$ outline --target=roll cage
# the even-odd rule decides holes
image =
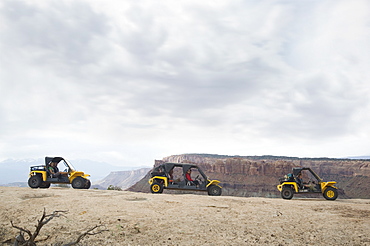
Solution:
[[[197,165],[191,164],[184,164],[170,163],[166,163],[154,168],[154,169],[152,173],[151,172],[152,177],[157,176],[163,175],[167,177],[169,177],[169,174],[172,169],[173,171],[175,167],[179,167],[182,168],[183,175],[185,178],[185,175],[188,170],[193,168],[197,170],[201,175],[204,179],[204,180],[208,180],[208,178],[204,173]]]
[[[68,172],[73,171],[75,171],[76,170],[70,162],[65,159],[61,157],[45,157],[45,165],[47,170],[48,170],[48,166],[49,168],[51,162],[54,162],[58,164],[59,164],[61,161],[64,165],[68,170]]]
[[[319,183],[321,183],[323,181],[311,168],[307,168],[305,167],[303,168],[293,168],[293,170],[292,170],[294,178],[297,178],[298,174],[302,172],[303,171],[307,170],[308,171],[316,178]]]

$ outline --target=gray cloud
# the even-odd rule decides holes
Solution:
[[[321,155],[328,143],[341,146],[327,150],[326,155],[342,155],[345,143],[370,132],[365,122],[370,119],[365,112],[369,109],[369,76],[370,32],[367,2],[327,1],[310,3],[291,1],[196,2],[187,1],[174,3],[149,1],[100,3],[85,1],[41,1],[37,3],[19,0],[3,2],[0,8],[1,98],[0,114],[2,150],[0,158],[41,154],[38,147],[53,151],[62,149],[68,154],[78,155],[70,146],[86,149],[85,153],[106,157],[108,153],[119,158],[135,159],[133,150],[142,148],[151,153],[213,152],[239,154]],[[317,144],[311,152],[303,151],[301,144]],[[183,139],[183,143],[165,147],[171,139]],[[58,141],[53,149],[49,145],[54,136]],[[22,145],[30,151],[19,151],[14,146]],[[249,149],[255,153],[237,153]],[[124,151],[120,146],[124,146],[131,151]],[[198,145],[194,139],[202,138]],[[362,146],[367,143],[360,137]],[[367,151],[360,147],[355,151]],[[287,143],[283,149],[280,142]],[[357,152],[353,155],[369,154]]]

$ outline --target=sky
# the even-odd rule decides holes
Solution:
[[[149,166],[166,156],[188,153],[206,153],[228,155],[271,155],[305,157],[340,157],[370,155],[370,2],[366,0],[302,0],[241,0],[230,1],[222,0],[187,1],[115,0],[95,1],[89,0],[2,0],[0,7],[0,159],[42,158],[46,156],[62,156],[68,159],[91,159],[110,163],[119,166]]]

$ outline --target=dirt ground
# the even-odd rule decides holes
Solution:
[[[334,201],[327,201],[323,197],[302,199],[297,196],[290,200],[263,198],[250,198],[225,196],[213,197],[201,192],[199,195],[179,194],[151,194],[109,190],[77,190],[66,188],[37,189],[10,187],[0,187],[0,244],[7,245],[20,231],[11,227],[10,220],[15,225],[33,231],[45,208],[47,215],[57,211],[68,211],[64,216],[55,218],[43,227],[37,239],[42,240],[36,245],[61,245],[75,241],[83,233],[97,225],[102,225],[96,230],[106,230],[98,234],[84,237],[78,245],[222,245],[370,245],[370,200],[354,199],[338,199]]]

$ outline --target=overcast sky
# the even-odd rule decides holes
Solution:
[[[130,0],[126,1],[110,0],[98,1],[76,0],[1,0],[0,8],[0,160],[11,158],[42,158],[47,155],[63,156],[68,159],[94,159],[118,165],[152,165],[156,159],[175,154],[192,153],[205,153],[235,155],[281,155],[303,157],[337,157],[370,155],[370,2],[366,0],[268,1],[184,0],[172,1]]]

